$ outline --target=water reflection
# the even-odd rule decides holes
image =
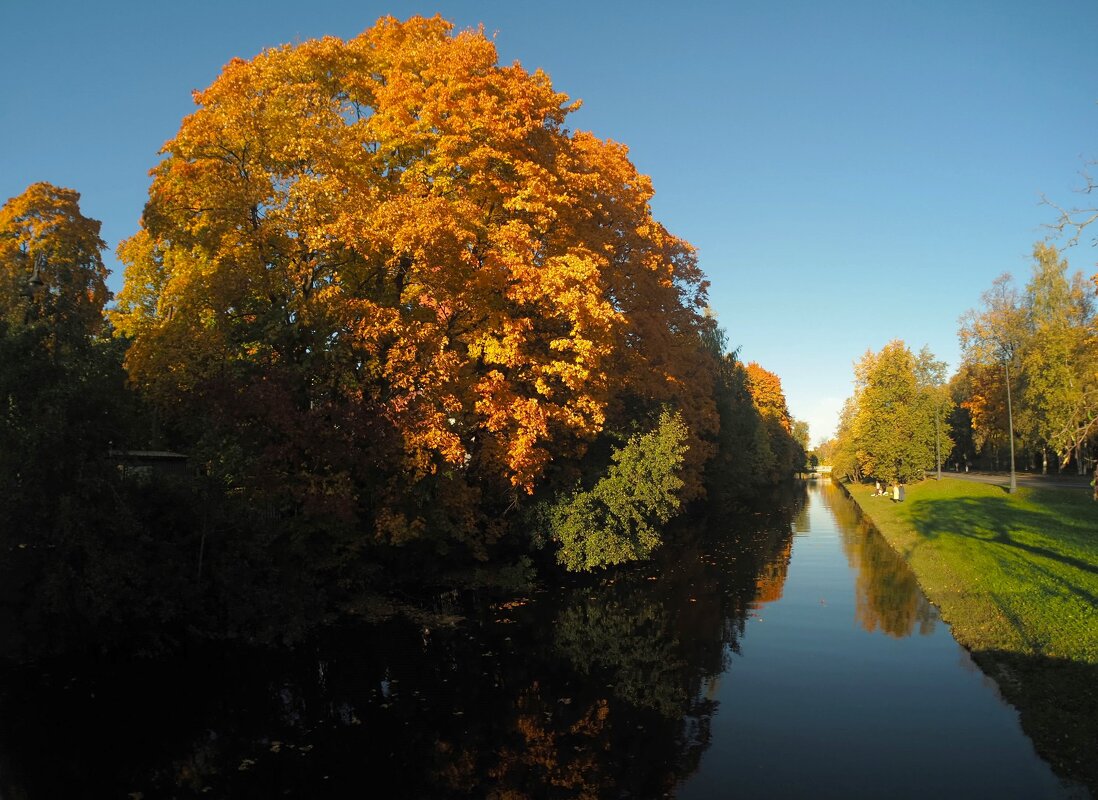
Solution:
[[[794,764],[809,757],[793,745],[807,723],[798,692],[814,693],[828,670],[812,662],[813,682],[803,679],[808,662],[797,655],[778,665],[738,657],[754,634],[759,604],[800,609],[801,621],[787,641],[810,644],[820,605],[798,606],[790,575],[795,567],[794,530],[811,542],[816,535],[803,491],[771,500],[767,511],[720,517],[676,531],[676,543],[657,563],[543,589],[528,597],[493,601],[467,597],[464,622],[450,629],[400,623],[319,632],[306,645],[291,649],[207,646],[161,661],[114,663],[108,658],[45,665],[45,669],[8,674],[0,687],[0,795],[7,797],[391,797],[588,798],[673,796],[688,778],[720,773],[719,788],[695,796],[726,796],[731,780],[714,757],[718,726],[739,719],[753,731],[782,730],[794,736],[767,751]],[[856,571],[857,618],[864,629],[900,636],[933,629],[935,615],[899,561],[876,535],[868,536],[844,498],[825,490],[812,492],[838,519],[842,551]],[[726,698],[753,670],[796,681],[750,691],[765,710],[753,711],[750,701]],[[868,677],[840,675],[869,698]],[[781,636],[781,614],[768,614],[767,635]]]
[[[841,538],[842,549],[855,573],[856,605],[856,619],[867,632],[879,631],[895,638],[903,638],[917,632],[921,635],[931,635],[939,618],[937,610],[925,597],[913,573],[901,557],[874,528],[855,505],[834,486],[829,484],[820,491],[820,498],[833,516]],[[891,502],[883,497],[880,502]]]
[[[288,650],[209,645],[162,660],[116,664],[103,657],[6,675],[0,709],[0,739],[10,767],[0,775],[2,796],[343,797],[384,785],[385,797],[594,797],[666,795],[699,765],[716,707],[711,692],[739,645],[753,602],[780,597],[790,552],[791,520],[803,504],[803,493],[777,498],[767,512],[723,517],[677,531],[678,544],[659,562],[480,607],[470,598],[462,625],[432,630],[400,623],[319,633],[309,645]]]

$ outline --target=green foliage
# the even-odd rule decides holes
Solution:
[[[936,467],[940,470],[942,464],[954,446],[950,421],[953,405],[953,401],[947,380],[947,363],[934,358],[928,347],[924,346],[917,355],[915,361],[916,376],[919,387],[922,416],[931,418],[934,432],[934,447]]]
[[[630,603],[604,592],[589,600],[586,593],[560,615],[554,630],[557,649],[586,677],[598,676],[601,670],[612,677],[615,695],[638,707],[651,709],[670,719],[678,718],[689,699],[683,678],[689,664],[682,654],[683,648],[675,622],[667,607],[653,598],[649,590],[626,598]]]
[[[543,510],[542,523],[550,539],[559,543],[558,561],[571,571],[584,571],[648,558],[663,541],[658,526],[670,520],[681,506],[676,492],[684,486],[680,474],[686,451],[687,429],[680,415],[664,412],[653,432],[631,437],[623,448],[615,449],[608,472],[589,490],[576,492]]]
[[[810,432],[808,422],[801,420],[793,420],[792,431],[792,437],[797,444],[807,453],[810,447]]]
[[[716,452],[708,467],[707,481],[710,498],[719,502],[748,495],[768,478],[775,466],[775,457],[771,446],[767,427],[754,405],[748,388],[746,371],[733,352],[721,357],[717,364],[716,397],[719,420],[719,429]]]
[[[1020,359],[1022,386],[1019,399],[1018,427],[1032,445],[1041,448],[1049,447],[1060,456],[1061,467],[1065,466],[1077,444],[1086,438],[1098,410],[1094,397],[1086,396],[1096,388],[1094,376],[1098,365],[1098,357],[1093,328],[1093,305],[1079,272],[1069,281],[1067,260],[1060,260],[1055,247],[1039,244],[1034,249],[1033,277],[1027,286],[1024,303],[1027,317],[1027,331]]]
[[[840,413],[839,421],[835,438],[828,443],[828,453],[832,467],[832,475],[850,481],[860,482],[863,477],[856,447],[854,432],[854,425],[858,410],[856,397],[852,396],[846,400]]]
[[[111,442],[124,443],[139,416],[133,397],[126,388],[120,343],[108,340],[79,342],[63,348],[54,348],[50,328],[40,325],[10,327],[0,320],[0,483],[6,496],[0,506],[0,528],[11,527],[43,532],[54,528],[62,497],[79,492],[82,484],[93,481],[109,468],[106,457]]]
[[[718,327],[717,332],[702,344],[714,354],[715,373],[714,390],[719,423],[714,452],[707,465],[706,482],[709,501],[719,505],[735,504],[746,500],[763,488],[782,482],[806,467],[809,433],[807,423],[791,419],[778,377],[755,364],[744,365],[738,358],[738,352],[720,353],[726,337]]]
[[[917,400],[917,390],[913,360],[905,347],[892,343],[884,348],[879,355],[869,363],[859,401],[859,415],[856,428],[862,465],[866,473],[890,481],[909,481],[916,477],[927,464],[930,453],[918,446],[912,410]]]
[[[936,449],[946,454],[952,446],[949,428],[950,399],[943,384],[944,363],[935,361],[926,348],[916,358],[901,340],[890,343],[877,354],[867,353],[856,366],[856,393],[843,407],[832,461],[835,474],[850,479],[876,478],[889,482],[909,482],[921,479],[936,463]]]

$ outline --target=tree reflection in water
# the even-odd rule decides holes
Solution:
[[[837,487],[830,485],[819,494],[834,516],[844,553],[856,575],[856,619],[867,632],[879,631],[895,638],[905,638],[917,631],[922,636],[933,632],[938,616],[937,609],[927,601],[913,573],[901,556],[897,554],[851,500]],[[883,497],[880,502],[891,502]]]
[[[720,517],[675,531],[676,541],[655,563],[588,578],[509,602],[486,603],[470,597],[465,622],[436,630],[403,622],[318,632],[308,645],[283,649],[212,645],[156,661],[73,660],[5,676],[0,713],[3,796],[273,797],[340,797],[371,793],[389,797],[644,797],[664,796],[698,767],[716,707],[711,690],[729,665],[754,604],[781,596],[795,515],[805,500],[802,493],[771,504],[772,512]]]

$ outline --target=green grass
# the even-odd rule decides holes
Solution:
[[[904,504],[872,495],[872,487],[853,485],[846,488],[892,546],[906,558],[925,592],[952,627],[955,638],[969,650],[1021,712],[1025,728],[1040,750],[1062,773],[1084,781],[1098,798],[1098,506],[1087,491],[1058,489],[1021,489],[1010,495],[1001,487],[946,478],[909,487]]]
[[[871,495],[870,487],[849,486],[852,495],[897,551],[905,556],[926,592],[954,625],[956,638],[971,647],[1071,659],[1098,665],[1098,507],[1085,491],[1020,489],[1011,496],[1000,487],[946,478],[939,482],[927,481],[909,488],[904,504]]]

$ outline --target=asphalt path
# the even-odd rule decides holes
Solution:
[[[1046,475],[1031,473],[1016,472],[1016,484],[1020,487],[1046,489],[1046,488],[1061,489],[1091,490],[1091,475]],[[1010,479],[1009,472],[960,472],[948,471],[943,469],[942,476],[952,478],[1009,487]],[[927,476],[933,479],[935,473],[931,472]]]

